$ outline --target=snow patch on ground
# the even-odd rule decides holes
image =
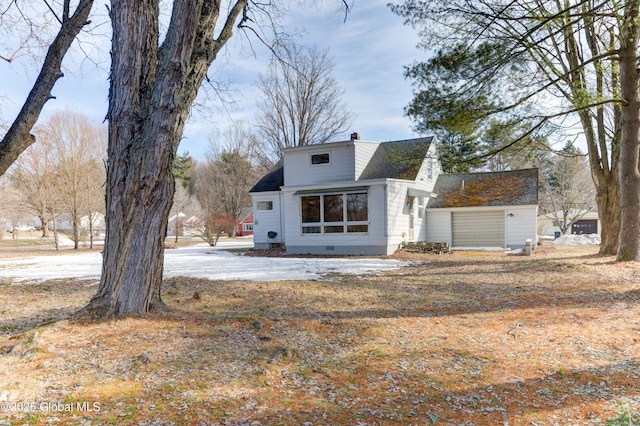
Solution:
[[[410,263],[390,259],[364,258],[306,258],[284,257],[280,258],[268,257],[244,256],[223,250],[225,248],[244,248],[253,246],[246,244],[223,243],[218,247],[211,247],[207,245],[200,245],[165,251],[164,277],[185,276],[222,280],[273,281],[286,280],[299,280],[318,279],[330,273],[353,274],[357,275],[375,273],[379,271],[397,269]],[[76,253],[53,256],[44,256],[15,259],[0,259],[0,277],[10,278],[13,282],[30,281],[41,281],[64,278],[99,279],[101,274],[102,253]]]
[[[553,241],[553,244],[560,245],[597,245],[601,244],[600,234],[584,234],[582,235],[563,235]]]

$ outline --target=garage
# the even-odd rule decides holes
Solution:
[[[431,242],[446,242],[453,248],[524,248],[530,239],[534,247],[537,241],[538,181],[538,169],[528,169],[510,171],[449,174],[440,174],[426,208],[426,241]]]
[[[581,235],[584,234],[598,234],[597,227],[597,220],[593,220],[583,219],[584,220],[579,220],[572,224],[571,230],[571,234]]]
[[[452,212],[452,234],[453,238],[452,247],[505,247],[505,234],[504,211],[499,210],[497,211]]]

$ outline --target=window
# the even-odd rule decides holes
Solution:
[[[302,223],[302,234],[326,234],[363,233],[368,232],[368,193],[348,193],[315,195],[301,197]]]
[[[328,164],[330,163],[330,157],[329,153],[323,153],[321,154],[315,154],[311,155],[311,164],[313,165]]]
[[[313,223],[320,222],[320,196],[311,196],[309,197],[302,197],[302,223]]]
[[[426,169],[427,175],[427,177],[430,181],[433,177],[433,162],[432,158],[427,158],[427,171]]]
[[[242,227],[243,229],[243,231],[253,231],[253,224],[251,223],[244,223]]]
[[[316,233],[321,233],[320,216],[320,196],[310,196],[306,197],[302,197],[302,232],[311,234]]]
[[[347,221],[368,221],[368,199],[366,193],[355,193],[353,194],[347,194]]]
[[[258,201],[257,204],[257,210],[273,210],[273,202],[271,201]]]
[[[324,195],[324,222],[341,222],[344,220],[343,215],[343,195]]]

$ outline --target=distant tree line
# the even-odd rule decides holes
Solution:
[[[53,114],[44,124],[34,130],[39,143],[31,145],[18,159],[5,177],[5,182],[1,189],[7,196],[2,198],[12,202],[2,204],[0,216],[8,217],[12,227],[16,227],[21,216],[34,216],[39,219],[42,238],[50,238],[58,249],[58,237],[57,220],[64,217],[71,226],[70,236],[77,250],[82,239],[87,237],[92,245],[94,234],[93,226],[104,213],[104,194],[106,147],[106,132],[103,126],[92,124],[87,117],[80,113],[68,110],[64,110]],[[81,218],[85,218],[85,229],[81,229]]]

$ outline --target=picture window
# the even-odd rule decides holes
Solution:
[[[347,193],[305,196],[301,197],[302,226],[301,230],[303,234],[330,234],[363,233],[368,232],[368,193]]]

